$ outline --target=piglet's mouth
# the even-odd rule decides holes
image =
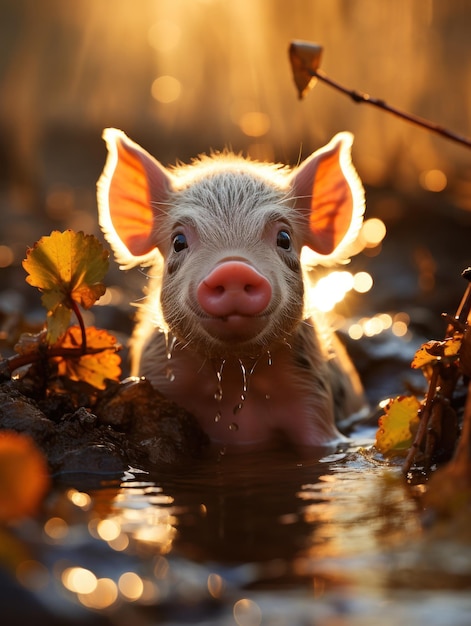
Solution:
[[[201,324],[208,334],[215,338],[228,343],[238,343],[251,340],[258,336],[265,328],[267,323],[267,316],[246,316],[238,314],[231,314],[221,317],[212,317],[201,320]]]

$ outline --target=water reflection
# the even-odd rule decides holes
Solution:
[[[216,626],[278,623],[298,625],[309,623],[314,610],[327,619],[318,623],[383,623],[379,617],[386,601],[394,619],[404,610],[402,591],[409,590],[408,611],[413,616],[427,609],[433,621],[409,620],[408,624],[448,625],[429,609],[431,599],[439,597],[448,621],[471,608],[470,599],[457,596],[458,590],[469,589],[471,577],[469,549],[453,536],[426,535],[420,525],[420,516],[412,492],[397,475],[397,469],[374,455],[371,448],[354,446],[329,454],[305,455],[283,452],[214,457],[176,473],[128,471],[124,479],[79,486],[58,488],[47,505],[44,518],[0,533],[0,546],[5,550],[0,577],[7,567],[22,592],[38,598],[56,615],[82,615],[76,611],[99,612],[109,618],[108,624],[138,623],[144,626],[161,623],[205,623]],[[24,616],[22,623],[30,623],[28,609],[11,603],[4,593],[1,600],[8,599],[7,609]],[[163,621],[155,621],[156,609]],[[405,621],[392,619],[391,625]]]
[[[89,531],[107,541],[111,547],[125,535],[132,546],[138,544],[155,554],[170,554],[199,562],[233,565],[252,563],[273,565],[264,569],[264,575],[282,582],[293,577],[311,577],[320,569],[320,562],[359,555],[371,555],[385,550],[421,531],[415,505],[401,481],[394,482],[383,466],[373,461],[369,454],[356,450],[347,450],[342,453],[322,458],[303,458],[288,452],[225,456],[198,464],[189,475],[158,476],[156,481],[123,481],[111,500],[103,518],[93,518]],[[222,583],[216,577],[207,582],[211,595],[216,596]]]

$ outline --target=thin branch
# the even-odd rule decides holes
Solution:
[[[28,365],[52,358],[56,357],[69,358],[79,358],[85,355],[92,355],[101,353],[107,350],[112,350],[116,352],[119,350],[119,346],[115,346],[95,348],[89,348],[84,351],[82,346],[75,348],[56,347],[41,349],[30,353],[13,355],[0,361],[0,375],[11,374],[16,370],[24,366]]]
[[[394,115],[442,136],[466,146],[471,149],[471,139],[455,133],[435,123],[415,115],[400,110],[388,104],[383,99],[374,98],[367,94],[354,90],[349,89],[328,77],[323,71],[319,70],[308,70],[311,76],[329,85],[335,89],[350,97],[356,103],[366,103],[386,111]]]

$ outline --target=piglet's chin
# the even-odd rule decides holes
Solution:
[[[229,344],[234,343],[239,343],[252,340],[260,334],[266,326],[267,322],[266,318],[262,317],[251,317],[236,314],[218,318],[206,318],[200,322],[205,331],[214,338]]]

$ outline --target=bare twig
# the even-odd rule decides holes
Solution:
[[[308,87],[310,79],[318,79],[351,98],[356,103],[363,103],[372,105],[405,120],[467,147],[471,149],[471,139],[451,131],[433,122],[401,110],[388,104],[382,99],[374,98],[368,94],[347,88],[330,78],[319,68],[322,47],[317,44],[305,42],[291,42],[289,50],[289,54],[296,83],[298,87],[299,97],[302,98]]]

